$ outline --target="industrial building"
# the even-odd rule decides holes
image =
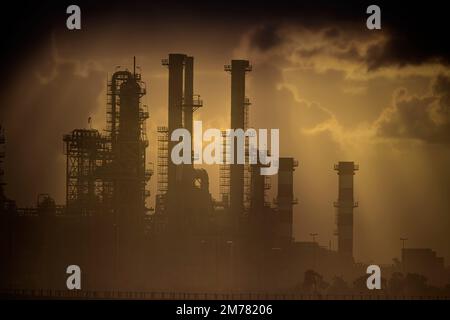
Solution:
[[[117,69],[108,81],[106,114],[107,120],[106,134],[94,129],[75,129],[63,137],[66,160],[66,204],[57,205],[50,195],[39,195],[35,208],[19,208],[4,195],[3,182],[0,186],[1,255],[2,259],[1,287],[6,289],[65,288],[65,268],[73,263],[79,265],[83,273],[83,288],[94,290],[222,291],[290,291],[302,278],[305,270],[314,269],[326,274],[351,274],[353,269],[353,209],[357,205],[353,197],[353,176],[358,167],[352,162],[340,162],[335,167],[339,176],[337,211],[338,252],[320,246],[315,242],[296,242],[293,236],[293,206],[298,203],[293,191],[294,172],[299,163],[291,157],[280,157],[279,162],[277,196],[273,203],[268,200],[267,191],[271,188],[270,177],[260,175],[260,164],[220,164],[220,199],[214,199],[209,190],[208,172],[191,164],[174,165],[169,156],[175,143],[168,138],[175,129],[184,128],[193,134],[193,113],[204,105],[199,95],[194,93],[194,57],[176,53],[161,61],[168,70],[168,124],[157,126],[158,140],[157,150],[155,208],[147,208],[146,200],[150,195],[147,184],[154,174],[146,159],[146,149],[149,145],[146,135],[146,122],[150,113],[140,100],[146,93],[146,85],[134,63],[132,69]],[[233,60],[223,69],[231,74],[231,129],[250,128],[249,111],[250,101],[246,95],[246,75],[252,68],[248,60]],[[230,150],[231,138],[224,132],[224,157],[236,156],[237,152]],[[3,133],[0,137],[0,146],[5,142]],[[246,141],[246,160],[250,155]],[[4,155],[0,151],[0,165]]]
[[[437,286],[448,281],[448,275],[444,263],[444,258],[437,256],[436,252],[428,248],[402,248],[401,255],[400,272],[407,273],[413,273],[426,276],[428,283]]]

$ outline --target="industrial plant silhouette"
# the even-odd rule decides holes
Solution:
[[[115,71],[108,82],[106,115],[107,121],[106,135],[95,129],[75,129],[63,137],[66,160],[66,205],[57,205],[50,195],[40,194],[35,208],[19,208],[14,201],[7,198],[3,182],[0,186],[0,259],[1,290],[34,289],[66,290],[67,266],[75,264],[82,269],[82,290],[101,291],[198,292],[293,292],[311,270],[328,277],[338,276],[352,280],[365,274],[365,266],[353,260],[353,210],[359,204],[354,200],[353,179],[359,166],[346,160],[333,166],[338,175],[336,218],[337,251],[319,246],[317,242],[298,242],[293,237],[293,207],[297,202],[293,189],[293,176],[299,163],[291,157],[280,157],[279,164],[277,195],[273,202],[268,201],[267,191],[271,186],[269,177],[260,175],[260,164],[220,164],[220,199],[213,199],[210,193],[208,173],[189,164],[174,165],[169,155],[176,142],[170,141],[169,136],[176,128],[184,128],[193,134],[193,113],[202,106],[202,100],[194,92],[194,58],[184,54],[170,54],[161,64],[168,67],[168,126],[158,126],[157,165],[157,186],[155,208],[146,208],[146,199],[151,195],[146,183],[155,175],[146,158],[146,149],[149,145],[146,135],[146,122],[150,114],[140,100],[146,93],[146,85],[136,67]],[[245,77],[252,69],[248,60],[233,60],[224,69],[231,74],[231,129],[248,129],[250,100],[245,95]],[[444,267],[443,260],[427,251],[426,261],[436,264],[438,278]],[[230,149],[230,137],[224,132],[224,158],[237,155]],[[403,254],[411,258],[408,268],[412,268],[416,251],[403,248]],[[5,144],[5,136],[1,133],[0,145]],[[0,161],[6,156],[0,152]]]

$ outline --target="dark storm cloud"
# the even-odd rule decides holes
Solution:
[[[325,30],[324,34],[325,38],[334,39],[340,36],[341,32],[339,29],[334,27],[335,28],[330,28],[326,30]]]
[[[269,24],[258,28],[255,30],[250,39],[250,44],[258,49],[262,51],[266,51],[282,43],[282,39],[278,33],[278,26],[274,24]]]
[[[439,75],[436,80],[433,86],[433,90],[436,94],[440,96],[440,100],[439,101],[441,108],[440,110],[439,108],[440,113],[444,114],[445,115],[449,115],[450,109],[450,78],[446,76],[442,75]]]
[[[426,142],[448,144],[450,141],[450,78],[442,75],[439,75],[434,82],[432,89],[432,94],[423,97],[411,96],[404,90],[400,90],[394,100],[394,104],[393,109],[389,110],[381,119],[378,124],[378,134],[384,137],[403,138],[417,139]]]
[[[382,13],[382,31],[371,31],[366,28],[366,9],[374,1],[335,1],[327,0],[305,1],[292,1],[282,0],[271,2],[265,2],[250,0],[244,2],[230,0],[225,2],[197,1],[192,2],[176,1],[171,2],[135,0],[125,1],[114,0],[80,1],[76,2],[82,9],[83,28],[80,32],[88,34],[90,27],[103,22],[102,18],[114,16],[127,28],[138,25],[140,30],[157,27],[157,21],[173,21],[173,25],[180,28],[192,24],[202,24],[207,30],[219,25],[228,25],[241,26],[243,32],[256,26],[262,26],[252,39],[254,47],[264,51],[278,44],[280,40],[277,30],[277,26],[286,24],[304,27],[313,30],[326,30],[325,36],[329,38],[338,38],[344,30],[350,29],[360,34],[369,36],[374,33],[381,33],[386,36],[388,42],[371,47],[366,58],[368,67],[372,70],[387,66],[415,65],[430,61],[436,61],[447,65],[450,61],[450,44],[445,37],[448,29],[447,22],[447,12],[444,1],[431,1],[414,3],[410,1],[377,1]],[[42,40],[47,37],[55,28],[63,28],[67,17],[65,10],[70,2],[40,2],[12,2],[0,21],[0,34],[4,43],[0,63],[4,72],[13,71],[12,58],[17,59],[32,53]]]
[[[430,33],[424,35],[422,30],[416,30],[417,35],[410,35],[409,32],[394,32],[390,34],[386,43],[373,45],[368,50],[366,60],[369,70],[375,70],[381,67],[390,66],[396,66],[403,67],[409,65],[418,65],[429,62],[434,63],[439,63],[443,65],[448,66],[450,62],[450,52],[447,42],[440,38],[436,38],[436,34]],[[443,28],[436,28],[433,32],[438,33]]]
[[[353,37],[370,37],[376,33],[382,34],[386,41],[372,45],[364,57],[368,70],[374,70],[384,67],[394,66],[401,67],[408,65],[419,65],[424,63],[433,62],[449,65],[450,61],[450,45],[444,36],[448,30],[446,12],[441,2],[414,3],[401,1],[389,2],[377,1],[381,9],[382,25],[382,30],[372,31],[366,28],[366,20],[368,16],[365,12],[368,5],[373,4],[365,1],[349,1],[338,5],[325,1],[318,1],[313,4],[298,6],[280,6],[286,10],[271,8],[266,8],[271,13],[269,21],[282,21],[284,25],[290,25],[305,28],[316,31],[324,31],[324,38],[330,40],[338,39],[346,32],[350,32]],[[281,39],[272,37],[278,34],[272,22],[268,22],[265,34],[263,29],[254,35],[254,47],[261,49],[262,40],[266,40],[269,48],[279,43]],[[353,49],[343,58],[354,59],[360,61],[362,57]],[[306,53],[312,55],[321,52],[317,50]],[[253,19],[257,20],[258,14]]]
[[[365,57],[358,51],[357,47],[353,44],[348,45],[348,47],[340,48],[338,44],[333,46],[324,44],[326,45],[319,46],[312,48],[304,48],[295,50],[295,54],[300,58],[311,58],[318,55],[327,54],[335,57],[340,60],[360,62],[364,61]]]
[[[363,57],[359,52],[355,45],[350,45],[349,47],[341,51],[336,53],[336,57],[340,58],[339,59],[355,61],[360,61],[364,58]]]
[[[450,45],[447,40],[448,26],[448,11],[444,3],[439,1],[415,2],[407,2],[395,1],[396,4],[391,10],[389,4],[386,11],[382,9],[382,19],[385,23],[386,29],[389,33],[389,38],[382,48],[372,48],[369,62],[372,69],[375,68],[392,65],[404,66],[409,64],[414,65],[421,64],[425,62],[436,61],[445,65],[450,64]]]

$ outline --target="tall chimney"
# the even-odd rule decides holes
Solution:
[[[352,162],[340,162],[333,167],[337,172],[339,177],[338,188],[338,201],[334,203],[334,204],[337,209],[337,227],[338,247],[338,251],[344,258],[353,259],[353,210],[358,204],[354,200],[354,187],[353,180],[355,172],[359,167]]]
[[[193,138],[193,123],[194,101],[194,92],[193,88],[194,74],[194,58],[188,55],[185,59],[184,87],[184,100],[183,109],[184,127],[190,132],[191,138],[191,150],[193,150],[192,146]],[[193,161],[192,151],[191,154],[191,168]]]
[[[279,158],[278,185],[277,203],[279,218],[279,234],[283,241],[289,243],[292,241],[293,237],[292,235],[293,231],[293,206],[296,202],[293,193],[293,172],[298,164],[293,158]]]
[[[248,60],[232,60],[231,65],[225,66],[225,71],[231,72],[231,129],[244,129],[245,112],[244,108],[245,102],[245,78],[246,72],[251,71],[251,67]],[[235,137],[233,154],[234,156],[233,162],[230,166],[230,208],[234,225],[238,222],[239,217],[242,213],[244,208],[243,200],[244,200],[244,164],[237,164],[237,145]]]
[[[168,65],[169,70],[168,109],[168,155],[169,159],[168,164],[168,192],[176,192],[177,187],[181,179],[181,167],[174,164],[170,159],[172,148],[178,143],[170,140],[171,135],[174,130],[183,127],[182,118],[183,92],[183,67],[186,55],[182,54],[169,54],[169,61],[163,60],[163,64]]]

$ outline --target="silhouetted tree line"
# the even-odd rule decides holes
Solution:
[[[436,287],[427,284],[427,278],[422,275],[414,273],[408,273],[405,275],[399,272],[394,272],[389,279],[381,278],[381,290],[368,290],[366,283],[368,275],[365,274],[357,278],[351,283],[346,282],[342,276],[334,276],[330,282],[325,281],[322,275],[313,270],[307,270],[304,274],[304,279],[295,286],[294,291],[301,294],[328,295],[366,295],[368,294],[390,296],[445,296],[450,297],[450,283],[443,287]]]

